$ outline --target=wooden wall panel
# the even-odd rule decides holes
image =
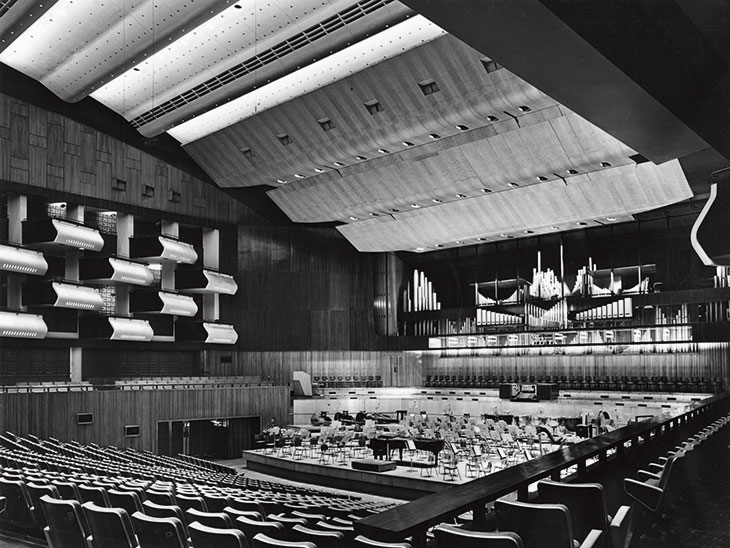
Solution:
[[[318,377],[355,377],[381,376],[384,386],[420,386],[422,381],[421,365],[417,353],[366,351],[311,351],[289,352],[240,352],[224,350],[220,351],[204,351],[202,359],[206,373],[212,376],[238,375],[243,376],[260,376],[265,380],[270,380],[276,383],[291,383],[294,370],[304,371]]]
[[[63,116],[49,112],[0,93],[0,180],[67,193],[69,202],[76,196],[82,204],[89,199],[159,210],[161,216],[168,214],[189,216],[213,221],[217,224],[260,220],[258,215],[219,189],[165,162],[91,128]],[[127,181],[127,192],[112,191],[111,185],[114,178]],[[142,196],[143,184],[155,186],[155,196],[151,198]],[[171,202],[169,198],[172,189],[181,194],[181,203]]]
[[[62,440],[77,440],[83,443],[93,443],[156,451],[156,423],[160,420],[168,420],[260,416],[265,420],[272,416],[282,423],[287,420],[289,409],[289,388],[281,386],[194,390],[112,391],[18,394],[0,394],[0,431],[8,430],[21,435],[32,433],[40,437],[52,436]],[[95,421],[92,425],[76,425],[76,414],[80,412],[94,413]],[[133,438],[123,438],[124,425],[140,424],[141,436]]]
[[[176,376],[191,376],[197,374],[199,353],[192,351],[179,351],[172,349],[165,351],[141,349],[120,349],[111,353],[107,349],[85,348],[83,352],[83,379],[99,384],[113,384],[114,380],[135,377]]]

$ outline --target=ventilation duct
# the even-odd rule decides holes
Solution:
[[[42,276],[47,272],[48,265],[42,253],[7,245],[0,245],[0,270],[3,270],[16,273],[35,275]]]

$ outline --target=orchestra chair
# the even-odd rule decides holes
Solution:
[[[78,487],[82,499],[82,503],[92,502],[98,506],[110,508],[111,506],[108,496],[107,490],[103,487],[84,484],[80,484]]]
[[[0,528],[4,528],[4,524],[9,524],[13,528],[17,528],[24,531],[32,530],[37,528],[35,517],[34,509],[31,498],[25,483],[21,480],[10,480],[0,476],[0,497],[6,498],[6,509],[0,516]]]
[[[221,529],[208,527],[197,522],[193,522],[189,527],[192,544],[195,548],[248,548],[249,544],[244,533],[237,529]]]
[[[140,548],[188,548],[188,544],[183,524],[178,518],[166,518],[152,517],[140,512],[134,512],[131,517],[133,527],[137,536]]]
[[[262,533],[260,533],[252,538],[252,548],[270,548],[274,547],[289,548],[318,548],[314,543],[305,541],[284,541],[271,538]]]
[[[102,507],[92,502],[87,502],[81,505],[90,530],[91,547],[96,548],[139,548],[129,514],[124,509]]]
[[[292,541],[301,541],[312,542],[319,548],[340,548],[344,543],[344,536],[341,532],[333,531],[324,531],[312,529],[300,524],[293,527],[289,535]]]
[[[263,515],[258,511],[251,511],[239,510],[235,508],[229,506],[229,507],[224,508],[224,512],[230,516],[232,521],[238,517],[243,516],[253,520],[259,521],[263,521]]]
[[[65,500],[52,498],[45,494],[39,499],[48,525],[42,530],[50,548],[88,548],[87,540],[88,532],[80,503],[75,500]]]
[[[252,520],[245,517],[241,516],[234,519],[233,526],[244,533],[246,538],[250,539],[260,533],[270,536],[283,539],[287,537],[287,533],[283,524],[278,522],[260,521]]]
[[[204,512],[193,508],[189,508],[184,512],[185,522],[189,525],[194,522],[198,522],[209,527],[220,528],[228,528],[232,527],[232,519],[226,512]]]
[[[585,538],[593,528],[603,530],[602,543],[603,548],[623,548],[628,531],[630,506],[620,506],[614,518],[608,514],[604,490],[602,485],[598,483],[582,483],[578,484],[564,483],[542,479],[538,484],[539,503],[562,504],[566,506],[570,513],[574,535],[578,538]]]
[[[496,500],[495,505],[497,516],[497,526],[500,531],[510,531],[519,535],[525,548],[574,548],[574,541],[575,537],[573,533],[570,514],[568,508],[561,504],[535,504],[513,501]],[[600,548],[602,529],[592,529],[586,538],[582,540],[578,539],[580,548]]]
[[[183,511],[183,512],[190,508],[193,508],[205,512],[209,511],[205,501],[202,496],[188,495],[178,494],[176,496],[177,504]]]
[[[353,546],[357,548],[411,548],[411,544],[407,542],[397,542],[393,543],[389,542],[383,542],[374,540],[362,535],[358,535],[354,540]]]
[[[137,493],[132,491],[121,491],[114,489],[109,489],[107,493],[111,507],[118,508],[124,508],[130,516],[136,512],[144,512],[144,509]]]
[[[523,548],[522,540],[517,534],[510,532],[490,532],[474,531],[451,525],[443,524],[433,528],[433,533],[436,540],[436,548],[443,548],[457,547],[462,548]]]

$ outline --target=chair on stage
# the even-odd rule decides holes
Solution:
[[[81,505],[78,501],[57,499],[51,497],[47,495],[42,495],[40,501],[44,515],[48,525],[42,530],[47,542],[50,547],[75,548],[89,548],[86,539],[89,533],[86,527],[86,521],[83,515]]]
[[[166,518],[152,517],[140,512],[136,512],[131,515],[132,524],[138,539],[140,548],[188,548],[185,529],[182,522],[176,518]]]
[[[564,504],[569,509],[574,535],[578,538],[585,538],[594,529],[602,530],[602,547],[607,548],[622,548],[628,531],[630,506],[621,506],[616,513],[615,517],[608,515],[606,501],[603,486],[597,483],[587,483],[575,484],[541,480],[538,484],[539,503]]]
[[[245,534],[237,529],[221,529],[208,527],[197,522],[193,522],[189,527],[190,535],[194,548],[248,548],[248,543]]]
[[[498,500],[495,504],[495,508],[497,515],[497,525],[499,530],[513,532],[520,536],[525,548],[574,548],[574,537],[569,509],[563,504],[535,504],[513,501]],[[581,548],[599,548],[602,534],[602,529],[592,529],[584,540],[578,540]]]
[[[86,502],[81,506],[89,526],[93,548],[137,548],[137,543],[130,517],[124,509],[102,507],[92,502]]]
[[[354,547],[359,548],[411,548],[411,544],[407,542],[397,542],[393,543],[389,542],[383,542],[374,540],[362,535],[358,535],[354,540]]]
[[[283,541],[269,537],[262,533],[260,533],[252,538],[252,548],[270,548],[274,547],[279,548],[318,548],[314,543],[305,541]]]
[[[490,532],[474,531],[451,525],[443,524],[434,528],[433,532],[436,540],[436,548],[449,548],[457,546],[460,548],[524,548],[520,538],[516,533],[508,532]]]

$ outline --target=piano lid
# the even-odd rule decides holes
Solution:
[[[48,329],[41,315],[0,311],[0,337],[5,337],[35,339],[43,339],[47,336]]]
[[[42,276],[47,272],[48,265],[42,253],[37,251],[28,250],[8,245],[0,245],[0,270],[3,270],[16,273],[27,274]]]

